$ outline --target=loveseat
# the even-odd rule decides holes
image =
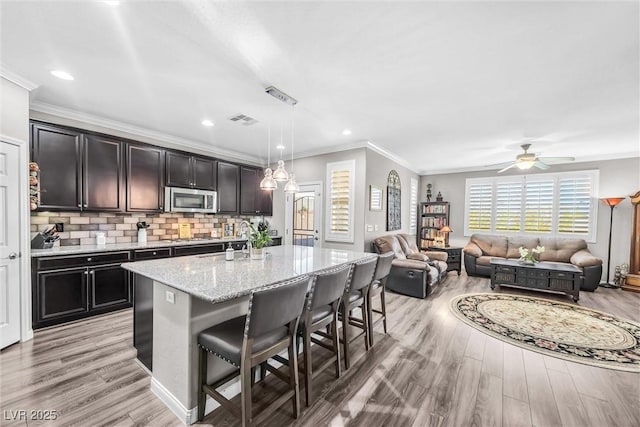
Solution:
[[[439,284],[447,272],[447,252],[420,252],[415,242],[415,236],[399,233],[400,234],[387,235],[376,238],[372,244],[375,251],[381,254],[393,251],[395,255],[390,273],[387,279],[386,288],[398,293],[425,299],[431,293],[432,289]]]
[[[588,250],[586,241],[582,239],[543,237],[486,235],[480,234],[472,234],[469,243],[463,248],[465,270],[469,276],[491,276],[491,266],[490,262],[492,258],[501,258],[516,259],[520,258],[519,248],[523,247],[530,250],[538,246],[542,246],[546,249],[538,256],[540,261],[560,263],[570,263],[582,269],[582,277],[581,290],[594,291],[600,282],[602,273],[602,260],[592,255]]]

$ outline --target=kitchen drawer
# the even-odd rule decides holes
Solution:
[[[231,247],[235,250],[242,250],[244,246],[245,247],[247,243],[244,241],[239,241],[235,242],[231,242]],[[228,248],[228,243],[226,247],[225,245],[225,250],[227,246]]]
[[[210,253],[223,252],[225,249],[225,244],[221,243],[206,245],[190,246],[183,246],[174,248],[174,256],[181,256],[201,254]]]
[[[152,259],[157,259],[170,257],[172,256],[171,252],[171,248],[157,248],[153,249],[135,250],[133,253],[133,257],[134,261],[138,261]]]
[[[121,251],[117,252],[93,253],[74,256],[54,257],[43,257],[37,258],[37,270],[48,270],[81,266],[88,266],[104,264],[114,264],[124,262],[128,262],[130,258],[130,251]]]

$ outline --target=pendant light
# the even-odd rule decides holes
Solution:
[[[289,180],[284,188],[284,193],[295,193],[300,191],[299,185],[297,183],[295,177],[293,164],[294,160],[293,158],[294,152],[294,104],[292,107],[291,132],[291,172],[289,175]]]
[[[267,191],[272,191],[277,189],[277,183],[273,177],[273,172],[270,167],[270,147],[271,133],[270,131],[271,129],[269,125],[268,136],[268,162],[267,166],[264,171],[264,177],[260,183],[260,189]]]
[[[276,170],[273,174],[273,180],[280,182],[287,182],[289,179],[289,174],[286,170],[284,160],[282,159],[283,141],[283,131],[281,127],[281,136],[280,147],[280,160],[278,161],[278,165]]]

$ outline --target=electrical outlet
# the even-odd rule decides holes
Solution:
[[[377,231],[379,230],[379,226],[377,225],[378,224],[374,225],[374,230]]]
[[[64,224],[62,223],[55,223],[55,230],[58,232],[63,232],[64,230]]]
[[[172,304],[175,304],[175,295],[174,293],[170,291],[166,291],[166,301]]]
[[[374,225],[371,225],[367,224],[366,227],[366,231],[368,232],[372,232],[374,227],[372,226]]]

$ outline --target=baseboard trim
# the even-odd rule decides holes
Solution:
[[[154,378],[151,379],[150,389],[178,418],[184,425],[191,425],[197,420],[197,409],[194,417],[192,413],[194,411],[188,409],[170,392],[159,382]]]

